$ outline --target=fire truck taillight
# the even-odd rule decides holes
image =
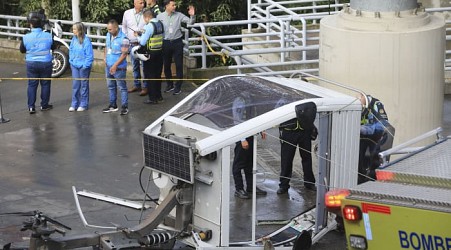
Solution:
[[[343,209],[343,216],[346,220],[351,221],[358,221],[362,219],[362,213],[359,207],[350,205],[346,205]]]
[[[332,190],[327,192],[325,196],[325,203],[326,207],[331,208],[340,208],[341,206],[342,199],[343,199],[350,194],[350,191],[346,189],[335,189],[337,190]]]

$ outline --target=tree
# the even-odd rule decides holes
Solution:
[[[112,1],[108,0],[80,0],[80,8],[82,21],[86,22],[101,23],[106,23],[110,18],[115,18],[121,23],[123,12],[132,7],[132,1],[128,0],[116,0]],[[20,13],[17,14],[26,16],[29,12],[44,8],[47,16],[52,19],[67,20],[72,20],[72,9],[71,0],[21,0],[19,9]]]
[[[180,0],[175,0],[178,11],[187,14],[187,9],[189,5],[194,5],[196,9],[197,22],[212,22],[236,20],[242,20],[247,18],[247,1],[243,0],[192,0],[188,1]],[[109,19],[114,18],[120,23],[122,20],[122,16],[125,10],[132,8],[133,4],[133,0],[80,0],[80,9],[81,19],[83,22],[102,23],[106,23]],[[38,10],[44,7],[47,18],[62,20],[72,20],[71,0],[20,0],[19,11],[18,15],[26,16],[29,12]],[[207,34],[212,36],[220,34],[224,35],[240,33],[243,27],[233,26],[218,26],[207,29]],[[219,65],[224,64],[216,56],[210,59],[210,65]],[[162,3],[164,0],[158,0],[160,6],[164,7]],[[67,26],[63,26],[64,30],[71,29]]]
[[[188,2],[180,0],[176,0],[179,11],[184,12],[190,4],[196,7],[196,22],[215,22],[247,19],[247,1],[243,0],[235,1],[237,0],[192,0]],[[213,36],[218,35],[239,34],[245,26],[217,26],[213,27],[209,27],[206,31],[207,35]],[[228,65],[232,64],[233,60],[229,59],[224,63],[219,56],[210,56],[207,60],[209,67]],[[223,42],[230,42],[227,40],[223,40]],[[240,49],[239,47],[234,49]]]
[[[237,20],[246,18],[246,1],[242,0],[238,1],[234,0],[192,0],[188,2],[181,0],[176,0],[179,11],[186,12],[186,8],[191,4],[195,6],[198,18],[198,21],[210,22],[230,20]],[[110,19],[114,18],[121,22],[123,12],[133,6],[133,0],[80,0],[80,9],[83,22],[93,22],[104,23]],[[68,20],[72,20],[71,0],[20,0],[18,12],[14,14],[26,16],[29,12],[44,8],[48,17],[53,19]],[[159,5],[162,6],[162,0]]]

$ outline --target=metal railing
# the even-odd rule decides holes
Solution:
[[[196,23],[185,28],[185,51],[190,57],[199,58],[201,68],[208,68],[208,58],[220,56],[224,58],[229,57],[233,59],[236,64],[228,67],[240,73],[245,70],[254,72],[259,75],[284,75],[291,74],[301,69],[307,72],[317,73],[319,58],[319,21],[324,17],[338,12],[347,1],[332,0],[329,4],[320,4],[326,1],[304,0],[279,1],[269,0],[247,0],[248,8],[248,20],[207,23]],[[0,15],[0,22],[7,25],[0,25],[0,36],[7,39],[18,39],[26,32],[26,17]],[[93,45],[99,49],[103,49],[105,45],[106,24],[90,23],[84,23],[87,28],[87,35],[91,38]],[[225,28],[231,26],[237,26],[242,30],[241,34],[225,34],[210,36],[208,30],[215,28]],[[451,72],[451,50],[446,50],[445,69]],[[446,40],[451,42],[451,20],[446,20]],[[430,13],[451,11],[451,8],[431,8],[425,10]],[[63,32],[63,39],[69,42],[73,34],[69,32]],[[72,25],[74,21],[56,20],[51,20],[52,22],[59,21],[64,25]],[[266,61],[262,60],[263,56],[272,58]]]
[[[8,39],[18,39],[23,36],[29,28],[27,27],[26,18],[21,16],[0,15],[0,20],[5,20],[7,25],[0,25],[0,36],[4,36]],[[91,38],[93,46],[104,48],[105,44],[106,24],[91,23],[87,23],[83,23],[87,31],[87,35]],[[61,25],[72,26],[74,22],[72,21],[50,19],[49,22],[61,22]],[[63,38],[66,42],[70,42],[73,35],[72,32],[63,32]],[[71,30],[70,28],[65,30]]]
[[[189,42],[190,56],[202,58],[201,63],[201,68],[207,68],[207,56],[217,55],[218,53],[235,58],[248,63],[257,64],[256,60],[252,60],[249,56],[253,55],[277,53],[279,58],[279,63],[287,64],[312,63],[307,57],[307,51],[319,50],[317,44],[308,45],[307,25],[302,25],[301,29],[296,31],[292,29],[292,22],[299,22],[305,24],[310,20],[316,20],[317,17],[295,17],[293,18],[281,18],[250,20],[207,23],[199,23],[189,26],[192,33],[198,36],[189,38]],[[206,35],[209,28],[215,27],[246,26],[249,24],[257,27],[251,31],[236,35],[228,35],[210,36]],[[279,29],[262,29],[258,27],[282,27]],[[288,62],[288,58],[292,59],[296,57],[298,54],[296,62]]]
[[[189,26],[192,33],[198,36],[197,38],[190,38],[189,43],[190,56],[201,57],[201,68],[207,68],[207,57],[220,54],[232,57],[237,64],[229,67],[241,73],[241,70],[252,69],[261,75],[273,75],[275,71],[277,75],[290,74],[297,71],[301,68],[309,72],[318,72],[318,67],[319,29],[317,24],[322,17],[335,13],[344,5],[337,0],[329,5],[316,5],[321,1],[304,0],[290,1],[248,0],[248,20],[208,23],[199,23]],[[208,36],[206,31],[210,28],[227,27],[230,26],[241,26],[244,32],[232,35]],[[262,62],[257,58],[263,54],[268,55],[272,54],[277,55],[277,60]],[[292,67],[297,69],[286,70],[274,69],[282,67],[286,68]],[[297,6],[301,3],[305,6]]]
[[[451,71],[451,50],[446,49],[447,45],[445,45],[445,61],[444,63],[445,67],[445,71]],[[445,24],[446,40],[447,42],[451,41],[451,19],[447,19],[449,18],[445,19]],[[427,7],[426,12],[433,13],[440,13],[451,12],[451,7],[448,7],[444,8],[428,8]]]

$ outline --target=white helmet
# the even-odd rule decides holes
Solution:
[[[134,58],[137,58],[141,60],[142,61],[146,61],[150,59],[150,56],[148,54],[144,54],[138,50],[142,47],[139,45],[132,47],[131,53]]]

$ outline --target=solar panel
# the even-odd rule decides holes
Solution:
[[[153,170],[169,175],[177,179],[190,183],[194,183],[194,177],[192,149],[190,146],[181,144],[162,137],[150,135],[144,133],[143,140],[144,155],[145,165]]]

